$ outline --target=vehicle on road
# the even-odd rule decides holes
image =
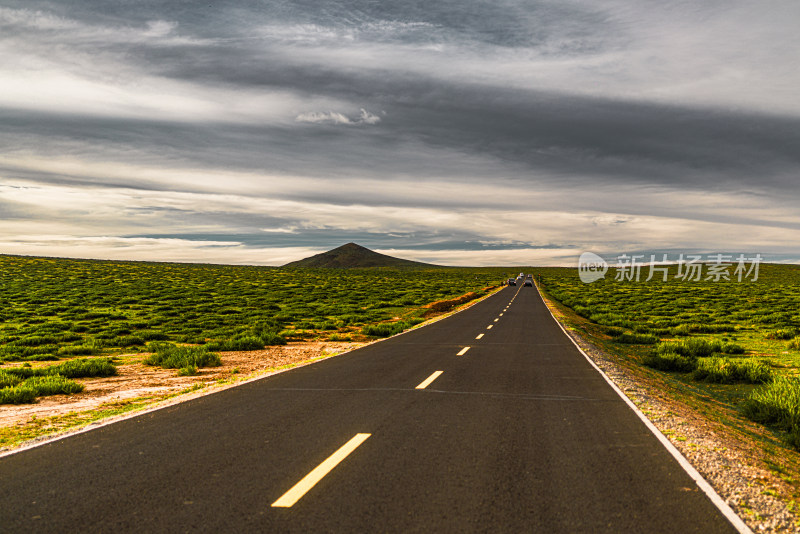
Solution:
[[[516,286],[516,280],[512,278],[509,278],[507,281],[507,285],[510,286]]]
[[[533,285],[532,279],[526,279],[524,283],[524,286],[527,287],[532,287]]]

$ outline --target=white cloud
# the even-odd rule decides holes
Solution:
[[[160,239],[146,238],[129,238],[110,236],[100,236],[78,237],[70,235],[21,235],[13,237],[0,237],[0,250],[4,254],[115,260],[132,261],[158,261],[247,265],[282,265],[291,261],[317,253],[313,248],[300,247],[248,248],[240,243],[224,241],[210,241],[164,238]]]
[[[296,122],[301,122],[321,124],[348,125],[362,125],[360,124],[374,125],[380,122],[381,118],[377,115],[371,113],[361,108],[358,118],[351,118],[339,112],[307,112],[299,114],[296,118]]]
[[[147,22],[147,29],[142,34],[148,37],[155,37],[159,38],[164,37],[172,33],[178,26],[177,22],[160,20],[152,20]]]
[[[317,123],[323,124],[327,123],[332,124],[352,124],[353,122],[346,116],[337,112],[308,112],[299,114],[296,118],[296,121],[300,122]]]
[[[5,26],[20,26],[40,30],[50,31],[55,30],[67,30],[72,31],[85,27],[76,21],[54,15],[50,13],[25,9],[17,9],[0,7],[0,25]]]
[[[517,249],[494,250],[430,250],[408,249],[377,249],[378,252],[396,257],[440,265],[459,266],[575,266],[580,253],[573,250],[555,249],[538,249],[516,248]]]
[[[194,261],[212,261],[239,263],[276,264],[270,247],[246,245],[240,242],[186,239],[172,240],[118,237],[128,235],[165,234],[227,234],[236,237],[237,233],[274,235],[301,234],[305,230],[327,231],[332,237],[328,249],[339,244],[336,236],[361,233],[380,234],[403,233],[448,236],[460,235],[489,244],[528,243],[532,249],[464,251],[409,250],[405,257],[438,263],[485,265],[490,264],[561,263],[578,249],[613,255],[639,250],[670,250],[689,246],[707,251],[730,250],[766,253],[792,253],[793,243],[800,242],[800,231],[791,205],[780,207],[766,199],[723,193],[699,196],[675,191],[631,191],[629,195],[642,212],[657,212],[661,204],[686,206],[683,212],[629,213],[611,191],[563,192],[556,190],[527,193],[509,185],[493,184],[482,188],[451,191],[456,202],[479,196],[485,200],[479,210],[457,205],[425,205],[425,198],[432,191],[454,189],[450,183],[431,184],[432,190],[413,183],[392,183],[382,199],[363,203],[338,204],[323,200],[292,200],[265,193],[151,191],[121,188],[53,186],[14,182],[0,187],[0,201],[18,214],[15,219],[5,220],[0,231],[0,252],[36,255]],[[342,192],[357,191],[369,182],[356,180],[340,184]],[[740,210],[757,224],[725,217],[729,212]],[[285,224],[252,226],[264,215]],[[292,182],[289,178],[273,187],[291,191]],[[395,194],[404,197],[409,205],[391,205]],[[504,198],[514,199],[515,203],[503,203]]]

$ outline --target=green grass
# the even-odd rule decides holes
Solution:
[[[80,392],[84,389],[83,385],[58,375],[50,375],[46,376],[34,376],[26,379],[15,385],[0,389],[0,404],[17,404],[30,403],[34,402],[37,397],[61,394],[71,394]]]
[[[211,351],[205,346],[179,346],[165,342],[153,342],[148,345],[148,349],[154,353],[145,359],[144,363],[148,365],[158,366],[167,369],[181,369],[184,374],[193,367],[195,372],[197,368],[204,367],[215,367],[221,365],[221,360],[219,355]]]
[[[800,447],[800,378],[783,376],[776,379],[770,384],[752,392],[743,404],[743,412],[752,420],[776,427],[787,432],[789,442],[796,447]]]
[[[75,356],[103,356],[127,359],[127,354],[142,352],[150,342],[167,345],[148,358],[151,364],[178,369],[181,374],[192,375],[202,366],[220,362],[218,352],[255,349],[302,340],[334,340],[361,341],[393,334],[421,322],[435,301],[445,312],[461,301],[481,296],[520,269],[478,268],[473,269],[451,268],[357,269],[337,270],[58,259],[0,255],[0,384],[4,402],[31,402],[46,389],[39,380],[39,390],[21,384],[33,377],[60,376],[66,378],[114,375],[117,368],[106,358],[71,360]],[[9,361],[37,362],[67,360],[47,367],[12,367],[2,364]]]
[[[717,340],[710,340],[703,338],[696,338],[692,337],[684,340],[673,342],[668,341],[660,344],[655,349],[657,353],[663,353],[672,352],[685,356],[695,358],[705,356],[709,356],[716,352],[721,352],[722,348],[721,342]]]
[[[451,301],[469,293],[481,296],[511,274],[506,269],[484,268],[347,269],[341,270],[102,261],[0,256],[0,348],[0,362],[55,360],[77,355],[114,355],[142,349],[147,342],[158,341],[188,344],[208,344],[215,350],[250,350],[259,346],[251,338],[259,338],[265,346],[295,341],[347,336],[358,341],[363,325],[416,320],[429,310],[423,307],[435,301]]]
[[[654,352],[654,353],[646,355],[642,361],[647,366],[657,370],[673,372],[693,372],[697,367],[697,358],[682,355],[675,352]]]
[[[655,336],[646,334],[628,333],[622,333],[618,334],[613,340],[618,343],[633,344],[655,344],[659,342],[659,338]]]
[[[3,373],[23,378],[49,376],[59,375],[68,378],[99,377],[114,376],[117,372],[116,367],[109,358],[97,358],[91,359],[82,358],[66,361],[60,364],[43,367],[32,368],[26,364],[20,367],[0,369],[0,377]]]
[[[67,361],[57,365],[33,368],[27,365],[13,368],[0,369],[0,404],[18,404],[35,402],[36,397],[51,395],[79,393],[85,386],[69,379],[85,377],[104,377],[116,374],[117,370],[111,361],[105,358],[95,359],[80,359]]]
[[[197,366],[192,364],[182,367],[178,370],[178,376],[193,376],[197,374],[198,370]]]
[[[758,281],[683,281],[675,278],[675,266],[666,282],[656,278],[649,282],[616,281],[611,271],[606,278],[590,284],[581,283],[576,269],[543,268],[535,271],[547,295],[595,325],[610,349],[628,361],[671,374],[681,383],[707,384],[702,391],[709,399],[732,406],[755,420],[782,430],[795,447],[800,448],[800,439],[795,439],[789,427],[778,425],[770,418],[756,417],[749,395],[753,384],[765,384],[765,391],[777,388],[789,403],[798,401],[785,392],[789,391],[781,379],[800,374],[800,270],[799,266],[761,264]],[[656,344],[646,344],[653,338],[659,338]]]
[[[789,328],[787,329],[780,329],[772,331],[766,333],[765,337],[768,339],[787,340],[794,338],[798,334],[798,330],[794,328]]]
[[[206,349],[213,351],[246,351],[259,350],[265,348],[265,343],[261,338],[254,336],[242,336],[233,339],[222,341],[217,341],[211,342],[206,345]]]
[[[32,388],[18,385],[11,387],[6,387],[0,390],[0,405],[5,404],[21,404],[34,403],[37,396],[36,391]]]
[[[57,375],[51,375],[47,376],[37,376],[27,379],[23,382],[18,387],[22,388],[29,387],[35,391],[37,397],[44,396],[62,394],[71,394],[83,391],[84,386],[63,376]]]
[[[95,341],[84,345],[71,345],[58,347],[57,356],[66,357],[78,355],[93,355],[100,354],[102,350],[101,344]]]
[[[67,361],[53,367],[54,373],[69,378],[96,377],[104,377],[116,375],[117,371],[116,367],[109,358],[102,358],[86,359],[82,358]]]
[[[384,323],[372,325],[367,325],[361,328],[362,333],[367,336],[374,337],[387,337],[395,335],[424,321],[420,318],[416,318],[408,321],[401,321],[389,323]]]
[[[722,357],[709,357],[707,358],[698,358],[693,373],[693,378],[707,382],[728,384],[739,383],[745,383],[758,384],[771,382],[773,374],[768,363],[762,360],[742,359],[737,359]]]

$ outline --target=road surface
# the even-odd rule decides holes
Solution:
[[[471,308],[433,324],[350,353],[0,458],[0,532],[561,532],[736,532],[732,525],[571,342],[550,315],[534,287],[508,287]]]

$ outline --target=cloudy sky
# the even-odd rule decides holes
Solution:
[[[417,260],[460,265],[573,264],[584,249],[610,256],[641,251],[760,253],[774,260],[800,262],[800,3],[795,0],[672,2],[641,0],[418,1],[330,0],[48,0],[1,0],[0,5],[0,253],[95,258],[277,265],[352,241],[386,253]]]

